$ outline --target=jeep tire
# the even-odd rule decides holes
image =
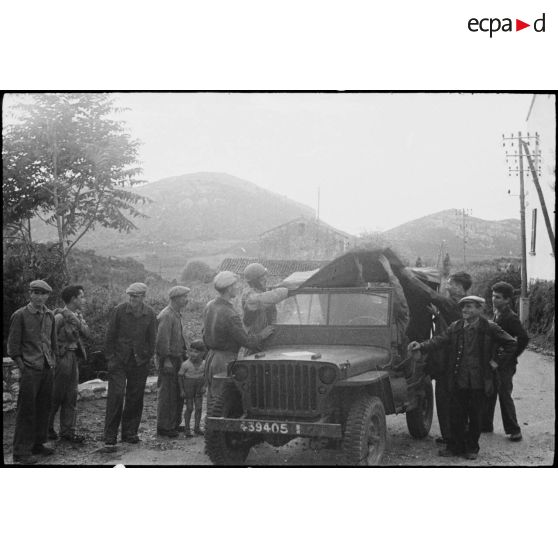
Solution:
[[[409,432],[413,438],[420,439],[424,438],[429,434],[433,417],[433,411],[434,399],[432,383],[430,377],[428,376],[424,378],[423,389],[417,397],[417,407],[412,410],[406,412],[406,421]]]
[[[353,402],[348,412],[343,441],[343,451],[345,460],[349,466],[374,466],[380,463],[386,447],[386,422],[384,405],[379,397],[363,394]]]
[[[206,429],[205,436],[205,442],[206,452],[213,464],[218,465],[240,465],[244,463],[246,459],[252,444],[245,434],[241,433],[218,431]],[[224,386],[222,392],[215,396],[211,408],[211,416],[215,417],[234,418],[239,418],[242,414],[242,403],[240,394],[234,386],[229,384]]]

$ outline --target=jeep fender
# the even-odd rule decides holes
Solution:
[[[335,387],[338,388],[347,388],[352,389],[356,388],[361,390],[365,389],[368,394],[379,397],[383,403],[386,414],[391,414],[395,413],[395,405],[389,375],[387,371],[382,371],[376,370],[362,373],[338,382]]]

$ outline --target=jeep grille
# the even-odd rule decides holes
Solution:
[[[254,363],[249,366],[248,395],[250,410],[255,412],[264,411],[269,414],[278,413],[315,413],[317,409],[317,370],[316,366],[291,363],[280,364],[272,363]]]

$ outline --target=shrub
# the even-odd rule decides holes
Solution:
[[[185,282],[198,281],[207,282],[211,280],[213,274],[211,269],[209,265],[204,262],[197,260],[192,260],[187,263],[183,270],[181,274],[181,280]]]
[[[537,335],[543,334],[551,336],[553,339],[554,333],[555,303],[555,282],[538,280],[531,284],[529,296],[530,303],[529,310],[529,322],[528,320],[529,331]]]
[[[512,270],[508,271],[484,270],[473,276],[473,284],[469,293],[483,297],[486,301],[487,308],[492,312],[492,286],[499,281],[504,281],[510,284],[514,287],[515,292],[513,308],[515,311],[519,307],[517,303],[520,292],[521,284],[521,276],[519,271]]]
[[[555,282],[538,280],[529,285],[529,315],[527,323],[527,328],[530,334],[539,338],[545,344],[554,344],[555,295]],[[492,303],[491,299],[492,287],[497,281],[506,281],[515,288],[513,309],[517,312],[519,308],[519,300],[521,285],[521,275],[520,270],[513,267],[503,271],[497,269],[496,261],[492,263],[492,268],[488,262],[478,265],[473,269],[469,270],[473,277],[473,283],[470,293],[485,298],[488,310],[492,311]]]

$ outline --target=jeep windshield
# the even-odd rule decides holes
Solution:
[[[314,292],[312,293],[299,293],[286,299],[277,305],[277,325],[360,326],[389,326],[389,293],[337,292]]]

